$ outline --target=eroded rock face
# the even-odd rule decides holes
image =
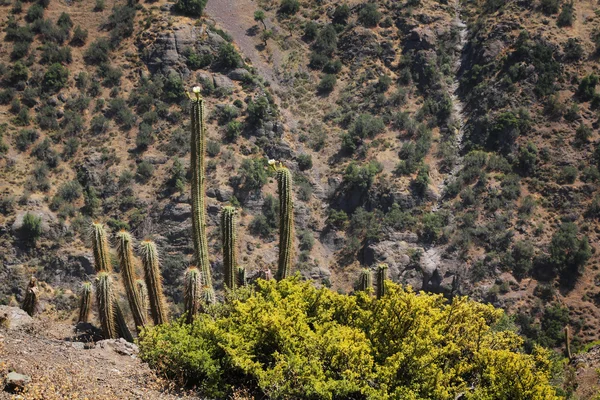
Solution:
[[[0,306],[0,328],[11,330],[19,329],[28,327],[33,324],[33,318],[27,314],[24,310],[16,307],[4,306]]]

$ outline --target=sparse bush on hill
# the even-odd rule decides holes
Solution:
[[[174,11],[179,13],[193,17],[201,17],[207,2],[207,0],[178,0],[174,7],[173,6]]]
[[[380,20],[382,16],[380,12],[378,11],[376,3],[365,3],[359,13],[358,20],[361,24],[367,27],[374,27],[378,25]]]
[[[255,291],[239,291],[237,300],[222,304],[211,315],[201,314],[191,326],[178,321],[145,330],[140,339],[141,357],[163,373],[189,383],[197,384],[208,396],[225,397],[236,387],[248,386],[269,398],[309,398],[316,399],[349,398],[375,399],[390,398],[426,398],[453,399],[461,392],[466,399],[493,399],[522,398],[525,393],[532,399],[558,399],[550,384],[550,364],[548,352],[536,347],[532,356],[518,352],[522,341],[515,332],[495,329],[503,315],[502,311],[461,298],[455,298],[450,304],[440,295],[415,294],[390,282],[386,283],[386,295],[378,301],[362,291],[355,296],[346,296],[292,280],[261,281]]]
[[[291,15],[295,14],[299,11],[300,7],[300,4],[298,0],[281,0],[281,3],[279,8],[279,12],[282,14],[287,15]]]
[[[24,217],[21,229],[21,233],[24,238],[30,245],[34,246],[41,236],[42,232],[42,222],[41,217],[39,217],[34,214],[26,213]]]

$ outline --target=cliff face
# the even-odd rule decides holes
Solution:
[[[31,272],[49,285],[44,296],[59,309],[69,310],[77,303],[71,292],[93,272],[86,229],[94,218],[107,222],[112,231],[129,228],[139,240],[151,236],[160,248],[164,281],[174,308],[181,303],[182,276],[192,254],[188,176],[189,154],[186,90],[201,84],[210,114],[207,175],[209,243],[217,287],[223,282],[217,217],[224,204],[241,205],[239,256],[251,275],[276,264],[276,183],[263,164],[267,158],[279,159],[294,172],[297,270],[307,277],[341,291],[351,291],[360,268],[387,262],[390,278],[428,291],[467,294],[509,309],[530,339],[552,347],[560,345],[560,331],[548,328],[571,324],[577,343],[598,339],[596,234],[598,230],[597,107],[596,5],[586,2],[553,7],[552,2],[467,2],[426,0],[359,2],[302,1],[290,10],[273,1],[209,1],[203,19],[176,15],[167,2],[129,4],[108,2],[102,7],[87,0],[71,5],[51,1],[47,8],[4,4],[0,77],[0,177],[0,267],[2,303],[21,301]],[[41,219],[40,239],[23,222],[28,212]],[[260,8],[263,18],[253,18]]]

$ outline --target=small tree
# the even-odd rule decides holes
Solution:
[[[279,10],[280,14],[291,15],[295,14],[299,11],[300,7],[300,4],[298,0],[282,0]]]
[[[367,27],[375,27],[378,25],[381,18],[381,13],[379,12],[375,3],[368,3],[363,6],[359,14],[358,19],[361,24]]]
[[[193,17],[201,17],[207,2],[207,0],[179,0],[172,9],[176,12]]]
[[[266,25],[264,21],[265,17],[265,14],[263,10],[258,10],[254,12],[254,19],[256,22],[260,22],[263,26],[263,27],[266,31]]]
[[[550,260],[560,274],[564,277],[570,279],[578,277],[583,271],[585,265],[591,256],[591,251],[587,237],[580,239],[578,237],[578,228],[574,223],[568,222],[562,224],[552,237],[550,248]]]
[[[42,218],[28,212],[23,218],[23,223],[21,228],[21,232],[26,241],[31,245],[34,246],[41,236],[42,232]]]

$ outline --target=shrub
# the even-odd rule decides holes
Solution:
[[[595,89],[599,82],[600,78],[594,74],[590,74],[583,78],[580,83],[578,87],[577,94],[581,100],[585,101],[589,101],[594,97],[595,93]]]
[[[587,143],[592,135],[592,129],[581,122],[579,126],[576,131],[575,138],[576,142],[581,144],[586,143]]]
[[[569,38],[563,46],[565,60],[570,61],[577,61],[583,58],[584,54],[583,48],[577,39],[573,38]]]
[[[299,170],[304,171],[312,168],[313,164],[312,157],[310,154],[300,154],[297,158]]]
[[[142,161],[137,165],[136,178],[137,181],[142,183],[146,183],[152,176],[154,172],[154,166],[150,163],[147,161]]]
[[[93,11],[97,12],[101,12],[104,11],[105,7],[105,1],[103,0],[96,0],[95,3],[95,7],[94,5]]]
[[[348,190],[356,189],[357,190],[368,190],[371,186],[376,175],[380,173],[383,169],[382,165],[376,161],[370,161],[369,163],[363,166],[358,166],[355,162],[351,162],[347,167],[344,174],[343,179],[344,184],[346,185]]]
[[[544,13],[549,14],[554,14],[558,13],[559,9],[560,1],[558,0],[541,0],[540,4],[540,8]]]
[[[303,230],[299,232],[299,249],[303,251],[311,251],[314,245],[314,237],[312,232],[308,230]]]
[[[99,38],[90,44],[84,54],[84,58],[87,64],[99,64],[108,62],[109,58],[110,44],[107,39],[103,38]]]
[[[322,78],[317,87],[317,90],[321,93],[330,93],[334,88],[337,81],[336,75],[334,74],[325,74]]]
[[[57,119],[57,110],[52,106],[47,105],[42,107],[38,113],[36,118],[40,128],[44,130],[57,130],[59,126]]]
[[[51,142],[49,138],[46,138],[36,146],[32,150],[31,154],[37,158],[38,160],[43,161],[51,168],[55,168],[58,164],[60,160],[58,153],[51,147]]]
[[[15,42],[13,45],[13,49],[10,56],[12,60],[18,60],[24,57],[26,57],[29,53],[30,43],[28,42]]]
[[[332,55],[337,48],[337,32],[335,28],[332,24],[322,26],[313,45],[313,48],[316,52],[330,56]]]
[[[519,148],[519,153],[518,158],[519,162],[519,166],[524,175],[529,175],[534,172],[537,161],[537,157],[538,151],[537,147],[533,143],[529,141],[526,145]]]
[[[501,310],[460,297],[448,303],[441,295],[417,294],[391,282],[386,282],[387,294],[378,300],[365,293],[348,296],[313,287],[310,282],[261,280],[254,292],[241,288],[236,301],[222,303],[222,312],[214,315],[200,314],[191,326],[181,320],[147,329],[140,336],[140,357],[165,375],[195,384],[209,397],[225,398],[237,387],[251,385],[250,390],[263,398],[346,399],[358,398],[379,399],[392,397],[403,398],[453,398],[464,391],[464,382],[472,380],[478,383],[468,392],[475,398],[519,398],[526,396],[551,400],[558,399],[549,381],[551,375],[548,351],[537,347],[530,356],[521,352],[522,339],[514,332],[496,328],[504,316]],[[402,369],[403,364],[416,367]]]
[[[531,270],[533,266],[534,249],[532,244],[528,241],[517,241],[514,245],[512,250],[510,254],[509,265],[507,266],[512,267],[512,270],[516,277],[522,278],[528,275]]]
[[[215,141],[208,141],[206,148],[206,150],[207,154],[211,157],[216,157],[220,152],[221,148],[219,143]]]
[[[316,70],[322,70],[330,61],[330,60],[329,56],[313,51],[310,56],[309,61],[309,67]]]
[[[233,45],[234,44],[228,43],[224,43],[220,45],[217,60],[223,68],[231,68],[231,69],[239,67],[243,64],[240,56]]]
[[[26,20],[31,23],[43,18],[44,14],[44,8],[39,4],[32,4],[34,5],[30,6],[26,14]]]
[[[28,212],[24,215],[23,219],[23,223],[20,232],[21,234],[30,245],[34,245],[38,241],[41,236],[42,232],[42,218]]]
[[[253,234],[258,235],[264,238],[268,237],[272,234],[272,229],[267,219],[264,215],[260,214],[254,217],[250,223],[250,230]]]
[[[114,6],[111,14],[109,17],[107,23],[103,26],[110,31],[110,43],[112,48],[116,48],[124,38],[130,37],[133,33],[134,29],[134,20],[136,12],[136,8],[133,4],[128,2],[128,5]]]
[[[61,47],[54,43],[46,43],[42,48],[42,52],[40,60],[40,63],[46,64],[63,63],[67,64],[72,62],[72,56],[70,47],[66,46],[65,47]]]
[[[193,17],[201,17],[207,2],[207,0],[178,0],[174,7],[173,6],[174,11],[179,13]]]
[[[57,26],[64,30],[69,31],[73,26],[74,25],[68,13],[62,12],[57,21]]]
[[[225,136],[227,140],[234,143],[241,134],[242,130],[242,126],[241,122],[234,120],[228,123],[226,127],[226,134]]]
[[[260,190],[267,180],[267,172],[264,164],[264,160],[260,159],[247,159],[249,158],[243,160],[239,170],[239,175],[234,179],[234,183],[238,182],[239,189],[247,192]]]
[[[379,12],[375,3],[366,3],[361,9],[358,16],[358,22],[367,27],[374,27],[378,25],[382,17],[380,12]]]
[[[279,8],[279,12],[282,14],[287,15],[291,15],[295,14],[299,11],[300,7],[300,4],[298,0],[282,0]]]
[[[558,179],[559,183],[573,184],[577,178],[578,172],[577,168],[569,165],[570,166],[565,166],[560,172]]]
[[[79,47],[83,46],[86,42],[88,37],[88,31],[85,29],[81,28],[81,26],[77,25],[74,30],[72,38],[70,42],[71,45]]]
[[[21,129],[15,138],[15,144],[18,150],[22,151],[26,151],[32,143],[36,141],[39,137],[39,133],[33,129]]]
[[[308,21],[304,26],[304,38],[309,41],[310,41],[314,40],[317,36],[319,29],[319,24],[313,21]]]
[[[54,63],[49,67],[44,76],[42,83],[42,87],[46,90],[50,92],[56,92],[65,87],[67,83],[69,73],[67,69],[60,64]]]
[[[90,130],[95,134],[99,134],[104,133],[108,130],[109,124],[109,120],[105,117],[102,115],[97,115],[92,118],[92,119],[90,123]]]
[[[267,119],[271,108],[268,99],[264,96],[260,96],[255,100],[257,101],[251,100],[248,103],[247,109],[248,117],[248,122],[252,125],[256,126],[260,124]]]
[[[57,196],[58,196],[62,199],[67,202],[73,202],[78,199],[82,196],[82,188],[78,181],[74,180],[74,181],[67,182],[60,186],[57,192]]]
[[[573,223],[567,222],[562,224],[553,236],[550,245],[550,256],[549,260],[563,277],[568,280],[575,280],[583,271],[585,265],[591,256],[591,249],[589,245],[587,237],[578,238],[578,227]]]
[[[559,27],[572,26],[575,17],[574,14],[574,6],[573,1],[563,4],[561,12],[557,19],[557,24]]]
[[[336,7],[332,16],[332,20],[334,24],[345,25],[346,25],[351,12],[350,8],[347,4],[343,4],[341,5]]]
[[[374,116],[370,114],[360,114],[356,120],[353,124],[350,129],[350,133],[353,137],[366,138],[372,138],[376,135],[380,133],[385,129],[385,125],[382,119]]]

